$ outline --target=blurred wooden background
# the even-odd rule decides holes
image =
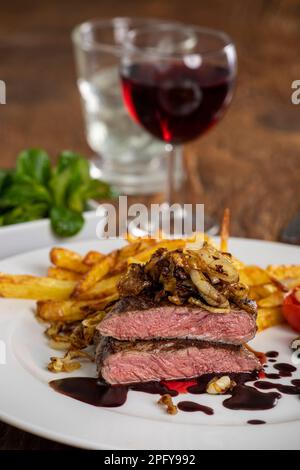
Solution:
[[[11,0],[1,5],[0,26],[0,78],[7,83],[7,105],[0,105],[0,166],[7,167],[12,166],[19,150],[26,147],[40,146],[55,154],[65,147],[91,154],[86,143],[78,93],[76,87],[70,32],[74,25],[93,17],[132,16],[155,17],[178,20],[221,29],[229,33],[237,45],[239,61],[239,75],[237,91],[233,104],[222,122],[200,140],[188,146],[186,156],[190,173],[194,176],[193,190],[197,201],[203,202],[196,175],[201,176],[205,191],[204,201],[211,213],[219,216],[225,206],[231,207],[233,216],[233,235],[272,239],[277,239],[281,229],[300,209],[300,107],[291,104],[291,83],[300,77],[300,0],[136,0]],[[60,448],[60,446],[18,431],[0,423],[0,448]]]

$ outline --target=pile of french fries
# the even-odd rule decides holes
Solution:
[[[74,359],[92,359],[92,355],[85,351],[88,346],[92,344],[95,328],[107,312],[107,308],[119,297],[117,286],[121,276],[125,273],[130,263],[143,263],[148,261],[156,250],[160,248],[165,248],[172,250],[185,247],[189,241],[180,239],[170,239],[132,238],[129,234],[127,238],[128,244],[122,248],[108,254],[92,251],[83,256],[66,248],[53,248],[50,252],[51,265],[45,277],[38,277],[26,275],[11,275],[0,273],[0,297],[26,299],[32,299],[37,301],[36,315],[38,320],[49,323],[45,333],[49,340],[49,344],[53,349],[66,351],[64,357],[52,357],[48,367],[53,372],[71,371],[81,366],[79,361]],[[191,241],[195,243],[197,237]]]
[[[287,270],[292,270],[296,277],[296,270],[300,268],[296,266],[281,266],[282,272],[282,276],[280,279],[273,274],[271,265],[265,269],[263,269],[257,266],[244,266],[240,271],[240,281],[249,286],[249,297],[256,301],[258,308],[257,323],[258,331],[283,323],[284,319],[282,313],[282,306],[285,295],[288,289],[284,284]],[[300,276],[298,281],[294,280],[300,284]]]
[[[92,344],[96,326],[106,314],[111,304],[119,298],[117,286],[121,277],[126,271],[129,263],[146,263],[158,248],[173,250],[180,248],[198,248],[204,240],[214,244],[212,240],[202,234],[196,234],[193,239],[135,238],[127,237],[128,244],[122,248],[107,254],[92,250],[84,256],[64,248],[53,248],[50,252],[51,265],[45,277],[38,277],[26,275],[11,275],[0,273],[0,297],[12,298],[33,299],[37,301],[36,319],[48,324],[45,332],[51,347],[65,352],[63,357],[52,357],[48,366],[49,370],[56,372],[71,371],[79,367],[82,359],[94,360],[88,349]],[[255,266],[248,266],[232,256],[232,261],[240,273],[240,281],[249,286],[249,297],[257,301],[258,307],[257,325],[259,331],[284,322],[281,309],[286,292],[300,284],[300,266],[269,266],[265,269]],[[221,251],[228,251],[229,223],[229,212],[225,210],[221,233]]]

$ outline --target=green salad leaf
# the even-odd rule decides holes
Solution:
[[[90,178],[89,161],[81,154],[70,151],[63,151],[58,156],[57,165],[52,169],[49,155],[44,149],[33,148],[21,151],[18,156],[15,170],[0,170],[0,226],[35,220],[50,216],[52,228],[57,235],[64,237],[73,236],[80,231],[84,223],[83,212],[87,207],[88,200],[92,198],[103,199],[116,197],[108,183]]]
[[[6,170],[0,169],[0,195],[9,184],[10,184],[12,180],[13,172],[12,170]]]
[[[51,196],[47,188],[39,184],[32,181],[31,184],[24,182],[16,183],[18,182],[13,182],[13,184],[6,189],[0,199],[0,208],[3,209],[11,208],[15,206],[20,206],[24,204],[39,202],[44,202],[50,204],[51,200]]]
[[[54,231],[58,236],[64,237],[68,237],[76,235],[82,228],[84,224],[84,219],[81,213],[73,211],[67,208],[61,207],[53,207],[50,212],[51,224]]]
[[[1,225],[10,225],[20,223],[28,222],[43,218],[48,215],[48,205],[41,203],[35,203],[33,204],[24,205],[17,207],[13,208],[5,213],[0,217],[2,221]]]
[[[16,178],[21,177],[36,181],[42,185],[47,185],[50,178],[51,172],[51,166],[50,159],[48,155],[44,150],[40,149],[28,149],[20,152],[17,158],[16,173]]]

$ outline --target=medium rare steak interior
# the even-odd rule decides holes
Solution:
[[[117,302],[110,312],[99,325],[96,329],[104,336],[109,336],[121,340],[149,340],[157,338],[175,339],[173,338],[206,340],[217,342],[240,345],[249,341],[256,335],[256,316],[237,307],[230,309],[229,313],[213,313],[206,310],[202,307],[187,305],[176,306],[170,302],[156,303],[149,297],[141,297],[127,296]]]
[[[122,384],[153,381],[191,378],[210,373],[229,373],[250,372],[261,367],[257,358],[244,347],[229,345],[222,345],[192,340],[182,340],[170,341],[166,340],[127,342],[102,337],[99,341],[96,351],[96,359],[99,376],[111,384]]]
[[[114,304],[107,315],[97,327],[97,341],[96,359],[99,375],[110,384],[117,384],[190,378],[209,373],[229,373],[250,372],[262,367],[254,354],[245,349],[242,345],[254,337],[256,332],[256,304],[248,298],[248,288],[239,282],[239,273],[232,263],[230,254],[222,253],[206,243],[199,251],[182,250],[170,251],[163,249],[157,250],[145,265],[132,264],[119,284],[120,300]]]

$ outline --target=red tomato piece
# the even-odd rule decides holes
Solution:
[[[283,305],[283,314],[285,318],[290,325],[296,332],[300,332],[300,302],[298,301],[300,289],[298,286],[290,295],[286,296]]]

